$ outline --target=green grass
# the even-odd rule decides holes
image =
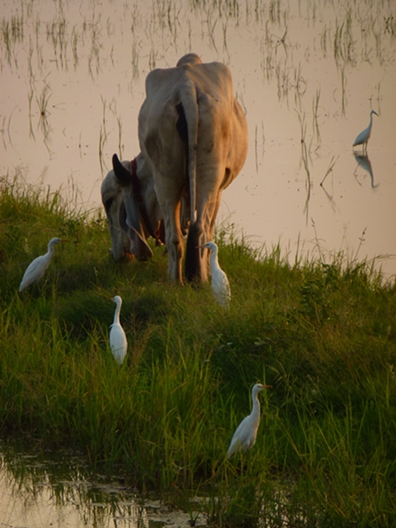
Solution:
[[[166,277],[167,257],[156,247],[152,261],[144,263],[114,264],[109,254],[110,241],[103,213],[89,214],[64,201],[61,193],[22,185],[20,178],[8,175],[0,180],[0,427],[5,435],[28,434],[52,450],[74,446],[84,453],[92,466],[119,471],[134,487],[157,492],[174,504],[188,509],[195,494],[207,497],[199,507],[215,526],[232,527],[250,526],[384,527],[396,524],[396,382],[394,368],[396,360],[396,290],[394,281],[385,283],[380,274],[363,263],[348,263],[338,254],[329,265],[316,261],[287,262],[277,247],[270,251],[252,249],[246,241],[236,237],[231,227],[218,231],[220,263],[229,276],[232,290],[231,310],[224,312],[213,300],[209,285],[198,288],[170,284]],[[262,418],[255,446],[245,455],[228,462],[224,457],[234,429],[250,408],[249,391],[258,380],[274,387],[261,395]],[[52,235],[69,240],[55,248],[55,257],[40,284],[19,294],[17,290],[25,268],[36,255],[43,254]],[[111,356],[107,340],[115,306],[109,299],[118,293],[124,301],[120,317],[130,343],[126,363],[120,368]]]

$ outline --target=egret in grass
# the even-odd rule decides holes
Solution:
[[[234,434],[227,452],[227,458],[231,458],[236,452],[246,452],[249,448],[253,446],[255,442],[260,421],[260,403],[258,399],[258,393],[265,389],[271,388],[271,386],[258,383],[252,387],[252,410],[250,414],[242,420]]]
[[[38,257],[32,261],[26,270],[24,274],[21,282],[19,288],[19,292],[21,292],[35,282],[39,281],[43,276],[46,270],[50,264],[53,254],[55,245],[62,242],[66,241],[56,237],[50,240],[48,244],[48,250],[46,254]]]
[[[127,340],[125,332],[120,323],[120,314],[122,303],[121,297],[117,295],[112,299],[116,304],[113,323],[110,327],[109,341],[111,350],[114,357],[118,364],[122,365],[127,353]]]
[[[367,144],[370,137],[371,133],[373,118],[373,114],[378,115],[374,110],[371,110],[370,115],[370,119],[369,126],[364,130],[357,136],[353,145],[353,147],[360,145],[364,146],[363,147],[363,152],[367,152]]]
[[[210,260],[211,280],[211,285],[213,294],[218,303],[224,307],[228,307],[231,299],[231,290],[227,275],[220,267],[218,261],[218,247],[216,243],[212,241],[210,241],[199,247],[205,248],[211,250]]]

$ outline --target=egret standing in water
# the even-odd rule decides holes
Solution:
[[[114,315],[114,319],[113,323],[110,327],[110,332],[109,337],[110,347],[113,355],[118,364],[122,365],[127,353],[127,340],[125,332],[120,323],[120,313],[122,304],[122,300],[120,296],[115,296],[112,300],[116,303],[116,307]]]
[[[217,244],[212,241],[210,241],[199,247],[205,248],[211,250],[210,260],[211,280],[211,285],[213,294],[217,301],[224,307],[228,307],[231,299],[231,290],[229,282],[226,274],[220,267],[218,261],[218,248]]]
[[[249,448],[253,446],[255,442],[260,421],[260,403],[258,399],[258,393],[265,389],[271,388],[271,386],[258,383],[253,386],[252,391],[252,409],[251,414],[244,418],[236,430],[232,438],[227,454],[227,458],[231,458],[235,452],[246,452]]]
[[[48,250],[46,254],[38,257],[32,261],[26,270],[24,274],[21,282],[19,288],[19,292],[21,292],[35,282],[39,281],[43,276],[46,270],[50,264],[53,254],[55,245],[62,242],[66,241],[55,237],[50,240],[48,244]]]
[[[377,112],[373,110],[371,110],[370,115],[370,119],[369,126],[364,130],[357,136],[353,145],[353,147],[360,145],[363,145],[363,153],[366,152],[367,154],[367,144],[371,134],[373,115],[374,114],[378,116]]]

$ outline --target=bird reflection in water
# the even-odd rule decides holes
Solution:
[[[360,186],[361,184],[357,178],[357,170],[360,165],[365,171],[367,171],[370,177],[371,181],[371,187],[374,189],[380,185],[378,184],[374,185],[374,177],[371,162],[368,156],[363,154],[359,154],[354,152],[354,157],[358,164],[354,172],[354,175]]]

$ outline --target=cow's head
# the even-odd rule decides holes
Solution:
[[[152,251],[145,238],[151,233],[142,220],[137,201],[136,193],[132,184],[132,163],[128,161],[119,162],[118,156],[113,155],[113,170],[109,171],[101,186],[102,200],[107,216],[112,245],[111,251],[115,261],[119,261],[125,258],[131,258],[135,257],[140,260],[146,260],[152,256]],[[158,204],[154,189],[151,172],[143,156],[140,153],[136,160],[136,175],[141,185],[141,192],[140,199],[144,200],[150,226],[157,228],[160,219]]]
[[[121,228],[120,221],[120,217],[125,221],[126,214],[123,199],[122,189],[117,181],[113,170],[111,170],[104,179],[101,186],[101,191],[102,201],[107,217],[112,246],[111,251],[114,260],[119,261],[133,258],[130,248],[131,244],[126,232]],[[131,162],[123,162],[126,169],[130,168]]]

